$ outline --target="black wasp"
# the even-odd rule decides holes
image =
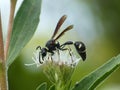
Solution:
[[[72,41],[68,41],[64,43],[61,45],[60,44],[57,40],[62,36],[64,35],[66,31],[71,30],[73,27],[73,25],[70,25],[66,28],[55,38],[56,35],[62,24],[63,24],[67,17],[66,15],[63,15],[58,22],[54,32],[50,40],[48,41],[47,42],[44,48],[42,48],[39,46],[35,49],[39,49],[40,47],[39,58],[39,62],[42,63],[40,60],[40,56],[41,54],[43,61],[44,59],[44,58],[47,54],[47,52],[51,53],[51,55],[54,55],[54,51],[58,49],[64,51],[64,50],[68,50],[68,49],[64,47],[67,45],[74,45],[76,49],[76,50],[81,57],[82,57],[83,61],[86,59],[86,48],[83,42],[78,41],[74,42]]]

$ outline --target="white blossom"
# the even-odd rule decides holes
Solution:
[[[39,58],[39,52],[41,51],[37,50],[35,50],[37,51],[32,54],[35,56],[32,57],[33,63],[29,64],[24,64],[28,66],[34,65],[38,65],[36,66],[38,67],[45,64],[47,62],[51,61],[56,64],[61,65],[63,64],[68,66],[75,67],[77,65],[81,58],[77,58],[75,54],[70,50],[63,50],[65,51],[58,50],[54,51],[54,53],[52,56],[51,53],[47,53],[47,54],[44,58],[44,59],[43,61],[42,57],[40,53],[40,61]],[[42,63],[40,63],[41,60]]]

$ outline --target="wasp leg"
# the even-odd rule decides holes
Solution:
[[[73,41],[68,41],[66,42],[59,47],[62,47],[63,48],[67,45],[72,45],[73,43]]]
[[[47,52],[51,53],[51,56],[55,54],[54,53],[52,50]]]
[[[68,48],[63,48],[67,45],[72,45],[74,43],[72,41],[68,41],[66,42],[59,47],[60,50],[68,50]]]
[[[42,62],[40,57],[41,53],[40,51],[39,53],[39,63],[42,64],[44,62]],[[41,46],[37,46],[36,49],[36,50],[40,49],[41,51]],[[43,59],[43,58],[42,57],[42,59]]]
[[[40,64],[43,64],[43,62],[42,62],[40,57],[41,53],[40,51],[39,54],[39,60]],[[42,60],[45,60],[43,58],[42,56]]]
[[[41,46],[37,46],[36,49],[36,50],[40,49],[41,51]]]
[[[54,53],[53,51],[47,51],[50,53],[50,57],[49,55],[48,60],[49,58],[53,61],[52,55],[53,57]]]

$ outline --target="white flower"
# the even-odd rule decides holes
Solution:
[[[36,66],[38,67],[45,64],[46,63],[50,61],[51,61],[56,64],[61,65],[63,64],[68,66],[75,67],[77,65],[81,58],[77,58],[71,50],[63,50],[65,51],[58,50],[54,51],[54,55],[51,55],[51,53],[46,53],[48,54],[44,57],[44,61],[42,58],[41,53],[40,56],[40,61],[39,58],[39,52],[41,51],[37,50],[35,50],[37,51],[33,53],[34,55],[32,58],[32,60],[35,62],[30,64],[24,64],[28,66],[34,65],[38,65]]]
[[[39,61],[39,51],[37,49],[36,52],[33,52],[34,56],[33,58],[32,56],[32,59],[34,63],[29,64],[25,64],[26,66],[37,65],[37,67],[38,67],[42,65]]]
[[[77,58],[71,51],[67,50],[65,51],[56,51],[54,55],[52,57],[54,62],[59,64],[59,65],[63,64],[69,66],[76,66],[78,63],[80,59],[81,58]]]

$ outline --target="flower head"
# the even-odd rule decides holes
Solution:
[[[58,50],[54,51],[54,55],[51,55],[51,53],[48,53],[44,58],[44,59],[43,61],[41,54],[39,58],[39,52],[41,51],[37,50],[35,50],[37,51],[33,53],[34,55],[32,58],[32,60],[35,62],[31,64],[25,64],[29,66],[30,65],[35,65],[36,63],[37,67],[38,67],[47,63],[47,62],[51,62],[59,65],[64,65],[74,67],[76,66],[81,58],[77,58],[70,49],[69,49],[64,51]]]
[[[44,58],[44,60],[43,60],[39,50],[38,50],[34,53],[34,57],[32,57],[32,58],[34,62],[34,63],[28,65],[32,65],[36,64],[38,66],[36,67],[43,66],[43,70],[45,74],[49,79],[50,81],[56,85],[56,87],[57,87],[61,88],[60,87],[64,90],[66,90],[64,89],[69,87],[67,86],[70,86],[71,77],[73,73],[75,67],[78,63],[80,60],[80,58],[77,58],[71,50],[70,48],[67,50],[63,50],[65,51],[58,50],[54,51],[54,53],[52,56],[51,53],[47,53],[47,54]]]

